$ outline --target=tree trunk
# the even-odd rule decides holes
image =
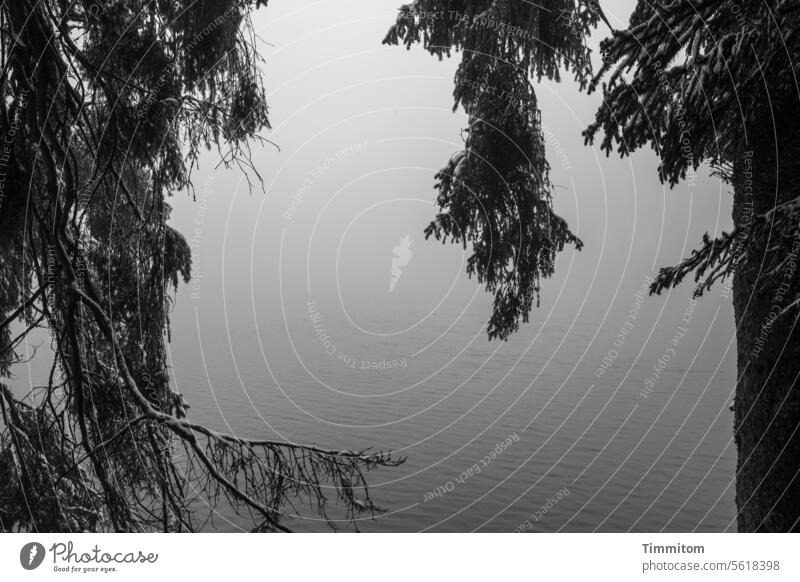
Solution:
[[[748,260],[738,263],[733,282],[733,298],[737,336],[738,378],[734,408],[734,426],[738,455],[736,482],[736,496],[738,527],[741,532],[779,532],[800,531],[800,362],[800,310],[794,309],[775,319],[775,314],[781,311],[798,296],[797,253],[792,256],[792,244],[800,244],[797,239],[776,239],[774,232],[750,247]],[[752,218],[800,195],[798,161],[800,126],[797,113],[788,108],[783,111],[775,111],[775,119],[765,119],[749,128],[747,152],[735,163],[733,219],[736,226],[747,227]],[[769,273],[785,259],[789,259],[776,272]],[[752,160],[752,180],[747,175],[750,164]]]

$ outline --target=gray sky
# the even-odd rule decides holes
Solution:
[[[350,1],[313,1],[274,2],[257,14],[255,25],[263,43],[264,71],[274,130],[265,136],[280,146],[280,152],[268,144],[254,149],[254,162],[264,180],[266,193],[256,188],[251,194],[240,171],[219,169],[217,155],[205,156],[196,175],[198,200],[175,196],[174,224],[194,241],[196,293],[184,288],[179,297],[175,321],[192,321],[197,313],[204,329],[252,325],[253,319],[303,319],[308,298],[318,302],[324,313],[347,316],[356,329],[375,314],[391,314],[384,333],[401,331],[431,312],[452,313],[468,307],[489,317],[491,300],[464,274],[462,248],[424,241],[423,230],[434,214],[433,176],[462,145],[460,131],[467,123],[462,111],[452,113],[452,79],[460,55],[440,61],[420,49],[382,46],[380,42],[395,16],[398,3],[390,0]],[[581,132],[592,120],[601,96],[584,94],[567,78],[561,84],[544,81],[538,87],[553,181],[557,186],[555,207],[587,245],[581,254],[567,249],[560,257],[556,276],[543,285],[542,307],[533,317],[571,318],[617,326],[645,277],[689,254],[704,233],[730,228],[730,194],[726,187],[702,172],[693,189],[684,184],[670,191],[658,182],[656,157],[648,149],[622,161],[583,144]],[[687,284],[675,291],[665,306],[660,298],[649,299],[655,320],[668,336],[683,313],[692,288]],[[392,293],[389,287],[393,249],[405,235],[411,235],[413,258]],[[717,353],[724,349],[731,332],[729,303],[716,289],[699,308],[709,315],[721,308],[722,329]],[[606,2],[609,19],[622,27],[633,2]]]

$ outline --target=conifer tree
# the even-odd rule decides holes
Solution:
[[[736,481],[737,520],[740,531],[800,531],[800,331],[797,327],[800,303],[797,262],[800,249],[800,97],[797,78],[800,71],[800,3],[789,0],[759,0],[745,3],[731,0],[669,0],[661,3],[639,1],[626,30],[617,31],[602,44],[604,66],[590,85],[590,91],[602,84],[603,102],[595,123],[584,132],[588,142],[601,135],[601,145],[608,153],[615,149],[622,157],[648,144],[660,156],[660,179],[671,185],[690,179],[704,162],[733,189],[733,231],[716,237],[705,235],[701,246],[677,266],[663,269],[651,289],[655,294],[676,285],[692,274],[697,284],[695,295],[700,296],[718,281],[725,295],[732,288],[737,340],[738,374],[734,405],[734,431],[738,454]]]
[[[286,530],[285,503],[305,503],[328,519],[330,498],[342,502],[336,516],[354,521],[374,511],[364,474],[377,466],[398,464],[386,454],[332,449],[223,434],[190,421],[183,397],[170,389],[166,355],[172,289],[190,276],[191,256],[186,239],[167,224],[170,194],[191,190],[191,171],[203,147],[216,148],[226,165],[250,168],[249,146],[269,124],[250,14],[267,0],[15,0],[0,2],[0,140],[0,374],[21,358],[18,347],[32,329],[47,328],[52,338],[53,364],[48,383],[24,397],[0,382],[0,531],[192,531],[205,525],[204,507],[235,510],[255,530]]]

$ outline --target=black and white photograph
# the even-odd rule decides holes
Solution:
[[[558,579],[798,580],[794,533],[800,528],[800,0],[270,0],[0,0],[0,577],[5,581],[81,577],[124,580],[185,575],[250,579],[257,575],[334,580],[535,577]]]

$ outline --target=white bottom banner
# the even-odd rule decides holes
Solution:
[[[380,580],[412,582],[438,579],[463,581],[516,580],[612,580],[616,581],[661,579],[684,580],[800,580],[798,538],[790,534],[428,534],[247,534],[4,534],[0,536],[0,577],[3,581],[104,579],[117,581],[195,577],[199,580],[313,580],[340,581]]]

